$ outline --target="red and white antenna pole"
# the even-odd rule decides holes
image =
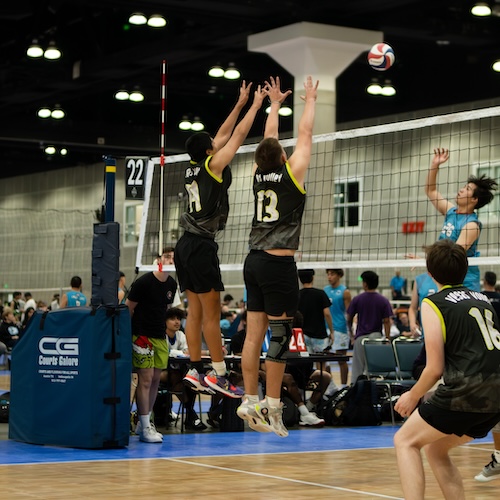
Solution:
[[[162,60],[161,83],[161,113],[160,144],[160,175],[159,212],[159,248],[158,255],[161,257],[163,248],[163,217],[164,185],[165,141],[165,131],[166,109],[166,60]],[[160,257],[159,262],[159,271],[163,270]]]

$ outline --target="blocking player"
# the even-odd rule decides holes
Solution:
[[[437,177],[440,165],[446,162],[449,158],[449,149],[437,148],[434,151],[434,156],[428,172],[425,189],[426,195],[434,206],[445,218],[439,239],[449,238],[464,247],[468,257],[479,257],[477,247],[482,225],[475,211],[491,202],[494,196],[493,191],[497,189],[497,181],[483,175],[479,177],[469,176],[466,185],[459,190],[456,197],[456,206],[444,197],[437,189]],[[464,281],[464,285],[473,290],[480,291],[480,272],[478,266],[470,266]]]
[[[235,128],[237,118],[248,100],[251,87],[243,81],[237,103],[214,137],[205,132],[195,134],[187,140],[186,145],[191,161],[185,172],[185,188],[189,198],[187,211],[181,216],[180,224],[186,230],[175,247],[175,265],[181,290],[186,292],[189,309],[185,329],[191,361],[190,368],[184,379],[186,383],[196,390],[206,392],[208,387],[231,397],[241,397],[243,393],[241,389],[231,384],[226,377],[227,370],[222,347],[220,324],[220,314],[221,308],[220,291],[224,290],[220,270],[215,235],[224,228],[229,211],[228,198],[228,190],[231,183],[231,172],[229,164],[246,137],[261,106],[265,95],[260,85],[255,92],[253,102],[245,115]],[[205,376],[201,357],[202,331],[210,353],[213,370],[209,375]]]
[[[448,239],[442,239],[428,247],[426,253],[427,270],[439,287],[439,291],[423,299],[421,312],[426,344],[427,363],[418,381],[411,390],[401,395],[394,409],[408,419],[396,434],[394,440],[400,477],[405,499],[424,499],[425,487],[424,469],[420,452],[424,448],[429,463],[443,493],[444,498],[464,499],[462,479],[458,470],[449,457],[449,450],[477,438],[485,437],[500,419],[500,323],[495,311],[485,295],[468,289],[461,284],[467,272],[467,256],[464,247]],[[444,382],[417,410],[413,411],[423,396],[432,388],[442,375]]]
[[[305,103],[304,110],[299,122],[297,144],[289,159],[278,140],[279,108],[291,91],[281,92],[279,78],[271,78],[270,83],[266,82],[266,91],[271,102],[271,109],[265,125],[264,138],[257,147],[253,172],[254,214],[249,240],[250,252],[246,258],[244,266],[244,276],[247,293],[247,332],[242,355],[242,367],[246,397],[236,412],[239,417],[248,421],[251,428],[263,432],[274,431],[278,436],[285,437],[289,434],[282,420],[283,405],[280,400],[282,383],[293,319],[297,309],[299,292],[294,254],[298,247],[306,193],[304,182],[311,155],[313,129],[318,82],[314,83],[309,76],[304,84],[305,96],[301,96]],[[268,325],[273,332],[266,358],[266,395],[263,401],[258,400],[258,377],[261,347]]]

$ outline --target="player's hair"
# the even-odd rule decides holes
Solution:
[[[82,284],[82,279],[78,276],[73,276],[71,279],[71,280],[70,284],[72,288],[80,288]]]
[[[255,162],[260,170],[267,172],[276,169],[282,165],[282,160],[283,148],[277,139],[273,138],[264,138],[259,144],[255,152]]]
[[[206,151],[213,148],[213,142],[212,138],[208,132],[200,132],[194,134],[187,139],[185,145],[186,150],[193,161],[198,162],[204,159],[207,155]]]
[[[329,268],[330,269],[326,269],[326,273],[331,272],[338,275],[341,279],[344,275],[344,270],[340,268],[335,269]]]
[[[378,287],[379,283],[379,276],[373,271],[365,271],[360,275],[362,279],[366,284],[368,289],[370,290],[374,290]]]
[[[164,247],[162,250],[162,255],[158,256],[159,257],[160,257],[166,254],[170,253],[174,253],[175,249],[174,247],[170,246],[168,247]]]
[[[468,262],[466,252],[462,246],[457,244],[450,239],[446,238],[438,241],[431,245],[425,248],[426,254],[426,260],[427,268],[432,277],[441,285],[455,285],[463,283],[468,267]]]
[[[314,269],[299,269],[298,272],[299,279],[302,284],[311,283],[312,283],[315,272]]]
[[[498,185],[495,180],[483,174],[479,177],[473,176],[469,176],[466,183],[472,183],[476,185],[472,196],[478,200],[475,208],[478,209],[488,204],[493,200],[494,196],[493,191],[497,189]]]
[[[182,309],[174,307],[170,308],[166,311],[166,317],[167,321],[168,319],[177,318],[181,320],[185,318],[185,313]]]
[[[486,271],[484,275],[484,282],[489,285],[491,286],[495,286],[497,279],[497,277],[495,273],[491,271]]]

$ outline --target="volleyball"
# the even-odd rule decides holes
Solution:
[[[376,43],[370,50],[368,54],[368,62],[372,68],[378,71],[385,71],[394,65],[395,59],[395,55],[393,50],[391,46],[385,43]]]

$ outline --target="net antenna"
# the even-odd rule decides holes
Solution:
[[[161,256],[163,248],[163,214],[164,184],[165,144],[165,131],[166,109],[166,83],[167,77],[166,66],[166,60],[162,60],[161,79],[161,119],[160,142],[160,183],[159,190],[160,188],[159,197],[159,226],[158,243],[159,241],[158,255]],[[162,269],[161,258],[158,261],[158,265],[160,272]]]

